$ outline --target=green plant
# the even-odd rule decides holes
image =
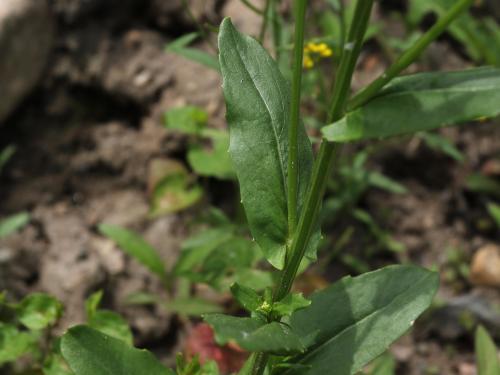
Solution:
[[[478,373],[478,375],[495,375],[500,373],[500,361],[498,356],[497,349],[492,339],[489,335],[487,331],[482,326],[478,326],[476,330],[475,336],[476,358]]]
[[[43,293],[32,293],[17,303],[8,302],[4,294],[0,294],[0,366],[11,365],[9,374],[74,375],[61,356],[60,339],[53,333],[53,329],[63,314],[63,305],[55,298]],[[88,326],[120,341],[125,345],[132,345],[132,333],[124,319],[112,311],[100,309],[99,305],[102,298],[102,292],[98,291],[88,298],[85,305]],[[21,358],[25,359],[20,363],[15,362]]]
[[[223,21],[219,31],[219,62],[230,130],[229,149],[239,183],[242,201],[251,233],[269,263],[277,269],[277,281],[273,289],[266,288],[262,294],[250,285],[234,284],[231,288],[234,297],[248,313],[248,318],[218,314],[205,314],[204,319],[214,328],[216,341],[221,344],[232,342],[253,353],[239,374],[259,375],[265,373],[288,375],[334,373],[338,375],[356,374],[385,351],[390,344],[410,329],[420,314],[428,308],[438,287],[438,274],[411,265],[391,266],[352,278],[347,277],[307,297],[290,291],[298,270],[316,259],[316,249],[320,239],[319,214],[325,189],[342,143],[375,139],[434,129],[446,125],[475,120],[483,116],[494,117],[500,113],[500,72],[490,67],[451,73],[427,73],[396,77],[470,5],[472,0],[459,0],[381,76],[365,89],[349,98],[352,75],[364,41],[373,4],[373,0],[357,0],[344,41],[335,83],[327,111],[327,125],[322,128],[323,138],[316,159],[300,116],[306,0],[296,0],[294,13],[296,17],[291,90],[275,61],[258,41],[238,32],[228,18]],[[62,339],[62,353],[77,375],[126,374],[168,374],[173,372],[161,366],[148,353],[140,352],[87,327],[81,326],[69,331]],[[261,39],[264,34],[275,2],[267,1]]]

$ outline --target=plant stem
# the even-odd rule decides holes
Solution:
[[[203,39],[205,39],[211,48],[216,52],[218,52],[218,50],[214,43],[211,41],[207,32],[203,25],[198,21],[192,12],[187,1],[188,0],[181,0],[184,10],[191,20],[196,26],[197,27],[199,32]]]
[[[289,293],[301,261],[304,255],[311,234],[317,222],[319,209],[324,194],[326,183],[330,174],[338,146],[323,140],[313,168],[312,183],[307,195],[303,211],[291,246],[290,257],[281,276],[280,282],[274,294],[274,299],[279,300],[283,298]],[[352,77],[361,48],[368,24],[374,0],[358,0],[348,36],[344,48],[337,76],[337,81],[334,89],[330,112],[328,117],[329,123],[341,118],[349,92]]]
[[[264,11],[263,11],[254,5],[248,0],[241,0],[241,2],[245,5],[251,10],[256,13],[260,15],[264,15]]]
[[[425,49],[444,32],[451,22],[452,22],[473,3],[473,0],[459,0],[450,8],[448,12],[441,17],[412,47],[402,54],[394,64],[387,69],[384,73],[368,86],[352,98],[349,102],[348,107],[349,112],[363,105],[372,98],[388,83],[418,58]]]
[[[291,108],[290,125],[288,133],[288,153],[287,196],[289,237],[292,238],[295,231],[297,220],[297,204],[298,182],[298,128],[299,124],[302,74],[304,34],[306,9],[307,0],[295,0],[295,27],[294,48],[293,71],[292,87]]]
[[[267,28],[269,12],[271,4],[271,0],[266,0],[265,9],[264,9],[262,26],[259,35],[259,39],[258,39],[261,44],[263,44]]]

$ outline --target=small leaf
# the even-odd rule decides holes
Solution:
[[[0,222],[0,239],[7,236],[20,229],[26,225],[30,220],[30,216],[27,212],[23,212],[11,216],[1,221]]]
[[[164,303],[164,307],[169,311],[184,315],[199,317],[201,314],[219,312],[222,311],[221,306],[203,299],[191,297],[187,298],[176,298],[170,301]]]
[[[426,132],[422,132],[417,135],[425,142],[427,146],[431,148],[444,153],[459,162],[464,162],[465,158],[464,154],[459,151],[454,144],[444,137],[438,134]]]
[[[164,367],[153,355],[145,350],[139,350],[132,347],[120,340],[113,338],[87,326],[77,326],[72,328],[62,337],[61,346],[62,355],[76,375],[175,375],[173,371]]]
[[[500,363],[496,347],[492,339],[489,335],[487,331],[481,326],[479,326],[476,331],[475,338],[476,355],[477,361],[478,375],[496,375],[500,374]]]
[[[209,68],[214,70],[219,71],[219,63],[215,57],[201,50],[187,47],[187,46],[199,36],[198,33],[192,33],[181,36],[177,39],[166,46],[166,51],[174,53],[179,55],[189,60],[196,62]]]
[[[203,136],[209,138],[212,143],[212,150],[206,150],[203,146],[196,144],[190,146],[187,156],[190,165],[197,174],[202,176],[215,177],[221,179],[234,179],[235,175],[233,165],[228,153],[229,143],[229,134],[226,132],[213,129],[208,129],[203,132]]]
[[[15,361],[20,357],[26,354],[36,352],[37,337],[31,333],[25,332],[20,332],[14,325],[6,324],[0,322],[0,366],[6,363]]]
[[[26,327],[32,330],[40,330],[54,324],[59,319],[62,314],[63,308],[62,304],[54,298],[48,295],[40,293],[33,293],[28,296],[19,303],[16,307],[18,320]]]
[[[203,317],[205,321],[213,327],[217,343],[223,345],[229,342],[234,342],[244,349],[253,352],[267,352],[279,355],[284,355],[303,351],[304,347],[298,336],[285,324],[276,322],[268,323],[264,320],[259,318],[242,318],[219,314],[210,314]]]
[[[479,174],[472,174],[467,177],[466,182],[466,186],[468,190],[478,193],[485,194],[497,197],[500,197],[500,182],[493,178]]]
[[[438,275],[427,270],[411,266],[390,266],[380,270],[368,273],[355,278],[347,277],[327,288],[314,294],[310,297],[312,305],[293,314],[290,321],[292,329],[302,340],[308,348],[304,354],[293,358],[289,362],[311,367],[308,371],[299,371],[292,368],[282,373],[288,375],[295,374],[319,375],[330,373],[332,364],[335,364],[335,375],[353,375],[367,364],[385,351],[389,345],[410,329],[415,319],[428,308],[438,287]]]
[[[239,33],[228,18],[221,23],[219,35],[220,63],[223,80],[223,88],[227,111],[226,115],[230,130],[230,154],[234,164],[239,182],[242,200],[252,234],[262,249],[267,260],[277,269],[283,269],[288,237],[287,210],[287,195],[288,131],[290,111],[290,86],[281,74],[276,63],[256,40]],[[298,210],[299,214],[309,183],[313,158],[311,144],[302,124],[298,132],[298,167],[299,175],[298,198]],[[308,251],[308,257],[315,257],[315,242],[310,240],[312,249]],[[317,239],[319,235],[313,234],[312,238]]]
[[[0,152],[0,173],[4,167],[16,151],[16,147],[11,145],[6,147]]]
[[[87,325],[93,328],[112,337],[119,339],[132,346],[133,338],[132,333],[128,324],[120,315],[112,311],[104,310],[97,310],[88,320]]]
[[[289,316],[296,311],[308,307],[312,302],[304,297],[301,292],[297,294],[289,294],[284,298],[280,301],[274,303],[272,309],[281,316]]]
[[[349,142],[374,138],[378,139],[383,138],[439,128],[448,125],[452,125],[484,118],[494,117],[500,114],[500,69],[490,68],[477,68],[458,72],[436,73],[423,73],[397,78],[384,89],[376,97],[360,108],[350,112],[341,120],[331,125],[325,126],[322,131],[327,140],[334,142]]]
[[[387,353],[377,358],[373,363],[373,370],[369,371],[369,375],[396,375],[396,362],[393,356]]]
[[[241,285],[235,282],[231,287],[231,292],[235,298],[243,308],[250,312],[257,311],[261,306],[263,302],[263,299],[256,291],[249,287]]]
[[[155,249],[140,236],[132,231],[125,229],[121,227],[107,224],[101,224],[98,228],[100,233],[114,241],[120,248],[128,254],[133,257],[152,272],[157,275],[163,280],[168,276],[163,261]]]
[[[487,208],[489,213],[495,222],[498,228],[499,227],[500,229],[500,205],[499,205],[495,203],[491,202],[489,204],[488,202]]]
[[[52,353],[47,359],[44,364],[42,369],[43,375],[75,375],[69,368],[69,367],[62,357],[61,355]]]
[[[99,306],[102,299],[103,294],[102,290],[99,290],[87,298],[85,302],[85,308],[87,316],[87,319],[91,319],[95,314]]]
[[[186,106],[184,107],[172,108],[165,113],[165,127],[169,129],[178,130],[188,134],[198,134],[206,127],[208,119],[208,115],[203,109],[193,106]]]

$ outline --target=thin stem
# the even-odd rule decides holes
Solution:
[[[217,48],[213,42],[211,41],[207,32],[203,25],[198,21],[192,12],[187,1],[188,0],[180,0],[182,1],[182,5],[185,11],[191,20],[196,26],[197,27],[200,34],[207,42],[212,49],[216,52],[217,52]]]
[[[251,375],[262,375],[266,367],[268,359],[268,355],[266,353],[258,352],[260,353],[255,353],[251,356],[255,357],[253,359],[253,364],[252,368]]]
[[[266,0],[266,2],[263,16],[263,20],[261,28],[259,35],[259,40],[261,44],[265,41],[264,40],[267,29],[269,14],[269,12],[271,4],[271,0]]]
[[[302,74],[304,34],[306,9],[307,0],[295,0],[295,27],[294,48],[293,71],[292,87],[291,108],[291,112],[288,145],[288,161],[287,190],[288,222],[289,236],[292,237],[295,231],[297,219],[297,204],[298,182],[298,132],[300,109]]]
[[[280,282],[274,294],[274,299],[279,300],[283,298],[289,293],[301,261],[303,257],[311,234],[317,222],[319,209],[324,193],[327,181],[338,149],[337,145],[323,139],[318,156],[313,167],[312,184],[307,194],[303,212],[301,215],[295,235],[293,239],[290,252],[291,256],[281,276]],[[358,0],[348,36],[344,48],[337,76],[338,78],[334,89],[330,112],[328,117],[329,123],[341,118],[349,92],[352,77],[361,48],[368,24],[374,0]]]
[[[241,2],[245,5],[251,10],[256,13],[260,15],[264,15],[264,11],[260,9],[254,5],[248,0],[241,0]]]
[[[349,111],[356,109],[364,104],[372,98],[388,83],[416,60],[429,45],[431,43],[438,38],[455,19],[472,4],[474,0],[459,0],[450,8],[448,12],[441,17],[412,47],[402,54],[396,62],[391,66],[379,77],[368,86],[356,95],[349,101],[348,108]]]

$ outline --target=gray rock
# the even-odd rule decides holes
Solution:
[[[7,117],[35,86],[38,82],[45,66],[51,49],[54,35],[54,30],[51,15],[45,0],[1,0],[0,5],[0,99],[0,125]]]

